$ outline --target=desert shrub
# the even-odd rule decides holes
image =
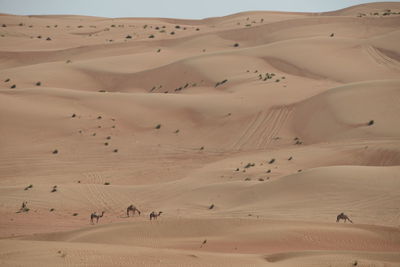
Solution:
[[[107,146],[110,144],[107,142],[105,142],[104,145]]]
[[[54,154],[58,154],[58,150],[57,149],[53,150],[52,154],[53,153]]]
[[[41,86],[41,82],[40,81],[36,83],[36,86]]]
[[[293,159],[293,157],[291,155],[288,159],[289,161]]]
[[[244,25],[247,27],[251,27],[253,25],[249,24]]]
[[[7,27],[7,25],[6,24],[2,24],[2,27]]]
[[[52,212],[56,209],[52,208],[51,207],[50,212]]]
[[[234,47],[239,47],[239,43],[236,43],[235,42]]]
[[[265,172],[267,173],[271,173],[271,170],[270,169]]]
[[[176,33],[173,31],[169,34],[174,35]]]
[[[226,83],[228,80],[226,79],[220,82],[217,82],[215,86],[215,88]]]
[[[161,128],[161,124],[157,124],[159,125],[156,125],[155,129],[160,129]]]
[[[117,26],[113,24],[112,26],[111,24],[111,27],[115,27]]]
[[[105,182],[104,185],[110,185],[110,182]]]
[[[156,37],[152,34],[147,38],[154,38]]]
[[[216,206],[213,204],[212,203],[209,207],[210,210],[214,208]]]
[[[108,92],[106,90],[102,89],[97,92],[99,92],[103,93]]]
[[[16,88],[16,85],[14,84],[9,88],[14,89]]]
[[[56,192],[57,190],[57,185],[53,186],[53,187],[51,191],[52,192]]]
[[[372,126],[374,124],[374,120],[370,120],[367,125],[370,126]]]
[[[73,118],[77,117],[76,116],[75,112],[74,115],[73,113],[71,117]]]
[[[267,79],[272,79],[273,76],[271,75],[273,74],[267,73],[265,75],[264,81],[269,80]]]
[[[255,163],[249,163],[243,168],[248,168],[256,166],[255,165]]]
[[[33,188],[33,185],[31,184],[29,185],[28,186],[23,189],[26,190]]]
[[[49,37],[46,38],[47,41],[51,41],[52,39]]]
[[[264,181],[264,179],[263,178],[259,178],[258,181]]]
[[[236,172],[240,170],[239,168],[236,168],[235,172],[236,170]]]
[[[111,136],[107,136],[106,139],[109,140],[111,139]]]
[[[8,79],[4,80],[4,82],[9,82],[10,80],[10,78],[6,78]]]
[[[72,61],[71,60],[67,60],[66,63],[69,64],[67,63],[72,63]]]
[[[269,164],[273,164],[275,161],[275,159],[273,157],[269,162]]]
[[[145,29],[149,26],[147,24],[142,27]]]
[[[157,53],[160,53],[161,51],[161,49],[159,49],[158,48]]]
[[[128,39],[132,39],[132,36],[130,35],[128,35],[124,38]]]
[[[332,33],[331,32],[330,37],[334,37],[334,33]]]
[[[279,78],[278,80],[277,78],[275,82],[280,82]]]
[[[118,152],[118,149],[114,149],[113,152],[116,153]]]
[[[175,26],[176,29],[180,29],[181,27],[178,25]]]
[[[78,213],[73,213],[72,216],[78,216]]]
[[[196,31],[200,31],[200,28],[196,28]]]
[[[179,133],[180,131],[178,128],[175,132],[175,133]]]
[[[245,177],[245,181],[251,181],[251,178],[247,177],[246,179]]]
[[[102,116],[98,116],[97,119],[102,119]]]
[[[199,150],[204,150],[204,146],[203,146],[199,148],[201,149]]]

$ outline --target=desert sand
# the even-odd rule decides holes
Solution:
[[[0,266],[387,266],[400,267],[400,2],[386,2],[361,5],[325,13],[245,12],[222,17],[193,20],[154,18],[108,18],[64,15],[34,16],[0,14]],[[142,212],[127,218],[126,209],[132,203]],[[336,222],[336,215],[345,212],[353,222]],[[98,223],[90,224],[90,213],[104,213]],[[148,220],[151,211],[163,211],[157,220]],[[24,200],[29,210],[18,212]]]

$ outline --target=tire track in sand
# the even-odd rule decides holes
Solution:
[[[370,45],[368,45],[364,47],[364,50],[371,56],[374,61],[381,65],[383,65],[393,69],[400,70],[400,63],[396,60],[392,58],[391,58],[380,51],[376,48]]]
[[[232,146],[232,150],[255,149],[264,149],[268,147],[271,143],[274,137],[277,137],[280,131],[290,116],[293,110],[293,106],[281,106],[277,107],[273,107],[267,111],[260,111],[252,118],[243,131]]]

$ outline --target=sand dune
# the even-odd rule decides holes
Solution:
[[[200,20],[152,18],[107,18],[65,15],[45,16],[18,16],[1,13],[0,45],[0,266],[337,266],[398,266],[400,262],[400,215],[399,202],[400,130],[398,119],[400,112],[400,13],[400,4],[395,1],[361,5],[327,13],[247,12]],[[132,203],[143,213],[128,218],[125,209]],[[345,212],[354,223],[336,223],[336,215]],[[90,224],[90,213],[105,211],[96,225]],[[148,221],[151,211],[163,211],[157,221]],[[29,212],[18,212],[23,201],[28,201]]]

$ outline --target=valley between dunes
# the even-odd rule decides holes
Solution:
[[[326,13],[246,12],[223,17],[194,20],[154,18],[108,18],[64,15],[34,16],[0,14],[0,266],[371,266],[400,266],[400,2],[382,2],[361,5]],[[142,212],[127,218],[126,209],[132,203]],[[336,222],[336,216],[343,211],[354,223]],[[94,226],[90,222],[90,213],[105,213]],[[148,220],[151,211],[163,211],[157,220]],[[30,211],[18,212],[24,200]]]

